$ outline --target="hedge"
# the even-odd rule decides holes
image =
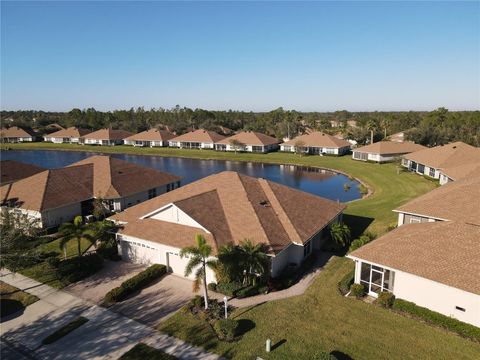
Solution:
[[[129,279],[123,282],[119,287],[115,288],[108,292],[105,296],[104,302],[107,304],[118,302],[124,300],[128,296],[133,293],[145,287],[155,280],[163,276],[168,271],[165,265],[158,264],[154,264],[149,267],[145,270],[141,272]]]
[[[243,288],[242,284],[238,282],[230,282],[228,283],[218,283],[216,289],[216,291],[225,295],[232,297],[236,296],[237,291]]]
[[[175,360],[179,358],[168,354],[160,350],[147,345],[143,343],[138,343],[137,345],[121,356],[119,360]]]
[[[352,270],[343,277],[338,284],[338,288],[340,292],[342,295],[346,295],[350,290],[350,286],[353,284],[354,280],[354,270]]]
[[[430,310],[426,308],[418,306],[414,303],[400,299],[396,299],[393,305],[393,309],[400,312],[407,313],[427,322],[428,323],[433,324],[454,332],[464,337],[480,342],[480,329],[474,326]]]
[[[80,316],[59,329],[53,333],[42,340],[42,345],[50,344],[56,341],[65,336],[79,327],[90,320],[86,318],[81,316]]]

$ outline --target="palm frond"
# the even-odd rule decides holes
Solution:
[[[194,256],[192,257],[191,257],[185,268],[185,276],[189,276],[196,267],[201,265],[203,259],[199,256]]]

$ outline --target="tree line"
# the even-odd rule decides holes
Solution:
[[[157,108],[146,110],[143,107],[103,112],[90,108],[81,110],[76,108],[68,112],[22,111],[1,111],[2,126],[17,126],[33,129],[42,135],[56,130],[48,126],[55,123],[65,127],[73,126],[95,130],[107,127],[127,130],[135,133],[157,127],[166,128],[178,134],[200,128],[222,132],[228,129],[233,131],[244,130],[258,131],[282,139],[287,137],[291,138],[310,130],[318,130],[333,134],[342,134],[344,138],[355,140],[361,145],[371,142],[371,135],[377,141],[397,132],[406,131],[406,139],[428,146],[440,145],[454,141],[461,141],[480,147],[480,111],[449,111],[443,107],[430,112],[411,111],[407,112],[351,112],[344,110],[333,112],[302,112],[280,108],[268,112],[224,111],[214,111],[176,106],[171,109]]]

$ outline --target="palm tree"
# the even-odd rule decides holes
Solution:
[[[215,271],[216,277],[218,282],[224,282],[226,283],[234,281],[239,281],[242,276],[242,268],[240,264],[239,260],[241,256],[238,246],[234,245],[230,243],[219,248],[217,256],[218,260],[215,263]]]
[[[59,231],[63,236],[60,241],[60,249],[63,249],[64,253],[64,257],[66,258],[66,247],[67,243],[71,240],[77,240],[78,252],[78,257],[82,256],[81,246],[81,242],[82,238],[83,238],[93,243],[95,242],[95,238],[92,234],[91,228],[87,225],[84,226],[82,216],[75,216],[73,223],[65,223],[60,226]]]
[[[368,131],[369,130],[371,135],[370,144],[373,144],[373,138],[374,132],[377,128],[377,125],[375,121],[371,119],[372,120],[368,120],[366,127]]]
[[[193,291],[199,291],[201,283],[203,286],[205,309],[208,309],[208,294],[206,276],[206,268],[208,267],[213,270],[215,267],[215,260],[209,260],[212,250],[211,246],[207,244],[205,239],[201,234],[197,234],[195,239],[196,241],[196,246],[189,246],[180,250],[180,258],[187,256],[189,257],[189,261],[185,269],[185,276],[189,276],[196,268],[195,279],[193,285]]]
[[[350,239],[351,236],[349,227],[346,224],[339,222],[330,225],[329,229],[331,238],[338,244],[344,247],[345,246],[349,243]]]
[[[250,239],[246,239],[239,245],[240,259],[241,263],[244,267],[245,271],[245,277],[244,282],[250,284],[250,280],[252,280],[252,284],[255,285],[257,275],[262,276],[265,274],[267,267],[268,261],[268,257],[265,252],[263,244],[253,244]]]

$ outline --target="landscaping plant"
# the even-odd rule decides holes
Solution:
[[[357,297],[355,298],[360,298],[364,296],[365,294],[365,287],[361,284],[352,284],[350,288],[350,293],[351,295]]]
[[[228,341],[232,341],[235,339],[236,333],[238,326],[238,322],[233,319],[229,318],[227,319],[220,319],[215,322],[213,327],[216,333],[220,340]]]

